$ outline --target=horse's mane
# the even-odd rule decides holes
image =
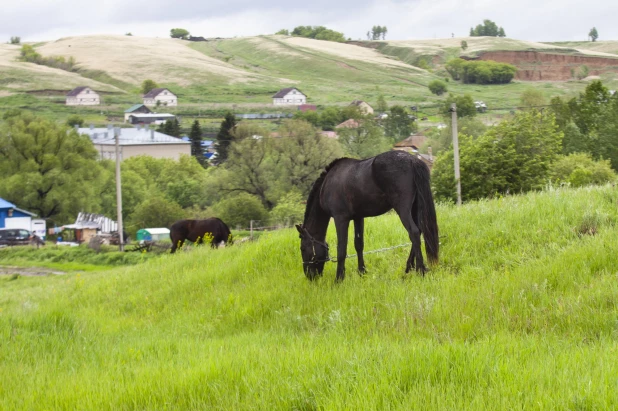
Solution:
[[[320,190],[326,176],[331,169],[340,161],[348,159],[347,157],[344,157],[333,160],[330,164],[328,164],[325,168],[320,175],[315,181],[310,192],[306,202],[307,206],[305,212],[304,219],[304,223],[306,223],[308,216],[310,211],[311,205],[319,195]]]

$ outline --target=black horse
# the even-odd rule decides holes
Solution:
[[[172,243],[171,253],[175,253],[176,249],[183,246],[185,239],[198,244],[203,244],[205,236],[212,237],[211,245],[213,249],[232,240],[231,233],[227,225],[221,220],[217,218],[209,218],[204,220],[181,220],[174,223],[170,229],[170,236]]]
[[[343,281],[345,274],[345,263],[349,222],[354,221],[355,234],[354,242],[358,257],[358,269],[361,274],[366,271],[363,257],[364,237],[364,223],[363,218],[381,215],[392,209],[396,211],[409,234],[412,246],[406,267],[406,273],[414,268],[424,275],[426,269],[422,257],[420,234],[424,236],[426,252],[431,263],[437,262],[439,249],[438,236],[438,228],[434,204],[430,186],[430,171],[423,161],[414,156],[402,151],[392,151],[364,160],[344,158],[333,161],[315,182],[309,195],[303,224],[296,226],[301,238],[301,250],[305,275],[312,280],[323,272],[324,264],[329,258],[328,248],[325,238],[330,219],[334,218],[338,239],[336,281]]]

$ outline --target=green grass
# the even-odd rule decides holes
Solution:
[[[347,260],[348,276],[343,284],[333,285],[335,266],[329,264],[322,279],[310,284],[301,273],[298,235],[294,229],[262,234],[259,241],[215,250],[204,248],[110,271],[35,278],[0,279],[0,409],[252,409],[257,410],[426,409],[611,409],[618,406],[618,256],[617,211],[618,193],[613,186],[575,190],[564,189],[469,204],[460,208],[444,205],[437,207],[441,234],[441,263],[423,278],[414,274],[402,276],[407,254],[404,249],[366,256],[369,273],[363,278],[356,276],[354,260]],[[394,213],[366,220],[366,250],[407,242],[405,232]],[[327,241],[337,244],[332,226]]]

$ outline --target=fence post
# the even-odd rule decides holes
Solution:
[[[253,240],[253,221],[255,220],[250,220],[250,239]]]

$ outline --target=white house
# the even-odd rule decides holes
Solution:
[[[355,100],[349,105],[356,106],[365,114],[372,114],[374,113],[374,109],[367,102],[359,100]]]
[[[156,88],[146,94],[143,98],[143,104],[147,106],[156,106],[158,102],[158,104],[162,106],[177,106],[178,100],[177,96],[166,88]]]
[[[100,98],[99,94],[94,91],[91,88],[84,86],[81,87],[77,87],[69,92],[66,96],[66,105],[70,105],[74,106],[79,105],[100,105]]]
[[[276,93],[273,97],[273,105],[299,105],[306,104],[307,100],[307,96],[299,90],[295,88],[285,88]]]

